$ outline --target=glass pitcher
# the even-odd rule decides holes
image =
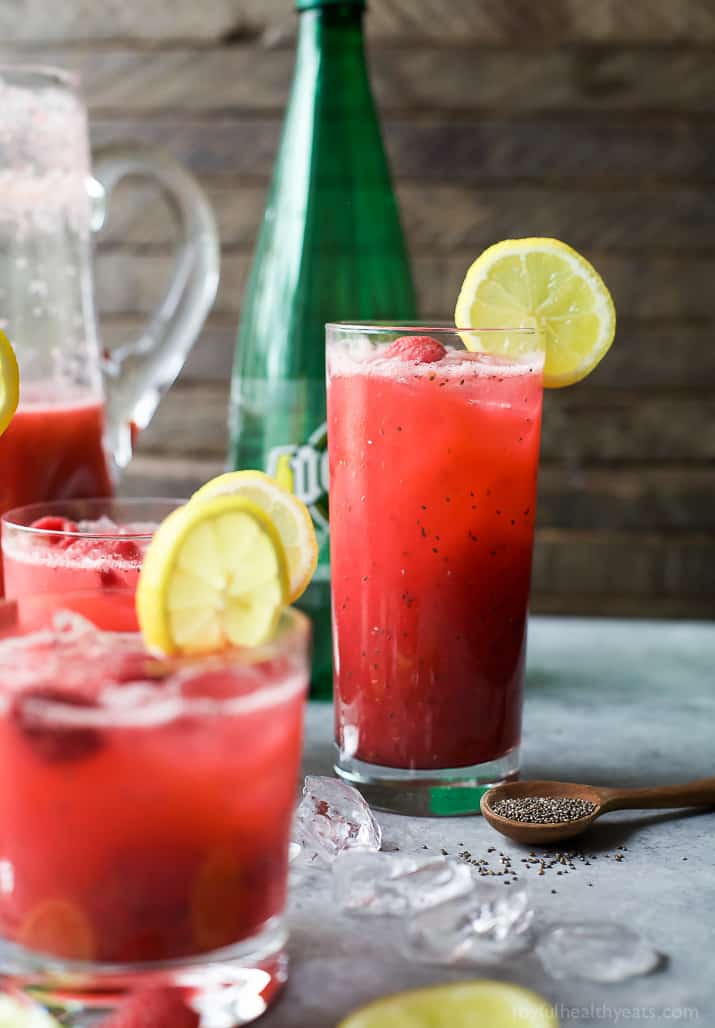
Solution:
[[[0,513],[17,505],[46,500],[110,495],[119,472],[129,462],[135,435],[149,423],[161,397],[177,376],[215,298],[219,273],[219,244],[213,214],[199,185],[168,153],[132,143],[96,150],[91,172],[86,111],[73,76],[51,68],[0,67],[0,325],[15,347],[21,371],[20,406],[0,444]],[[91,234],[103,224],[105,204],[117,182],[127,175],[153,178],[163,192],[176,219],[180,242],[168,291],[139,338],[103,354],[98,339],[91,264]]]

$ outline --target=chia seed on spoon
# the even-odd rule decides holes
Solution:
[[[499,800],[491,805],[491,810],[497,815],[520,823],[542,824],[565,823],[579,819],[592,813],[596,809],[596,805],[590,801],[575,798],[561,797],[542,797],[534,796]]]

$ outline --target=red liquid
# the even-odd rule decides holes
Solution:
[[[337,658],[335,669],[336,735],[342,751],[365,762],[396,768],[434,769],[474,765],[501,757],[520,741],[527,608],[530,580],[542,396],[541,370],[501,364],[492,357],[454,353],[432,365],[385,360],[356,362],[339,351],[329,351],[328,432],[330,455],[331,567]]]
[[[89,403],[57,406],[39,403],[21,405],[0,441],[0,515],[13,508],[39,501],[112,496],[113,487],[103,443],[104,415],[101,403]],[[0,594],[2,590],[2,569],[0,565]]]
[[[19,942],[31,949],[79,959],[129,962],[189,956],[218,949],[253,935],[285,905],[288,845],[301,748],[302,710],[308,671],[292,657],[281,656],[252,667],[222,660],[214,671],[198,660],[180,682],[174,673],[161,680],[162,666],[142,652],[135,638],[97,647],[91,636],[77,643],[74,658],[57,651],[31,654],[6,651],[17,642],[0,642],[3,703],[0,707],[0,774],[13,787],[0,790],[0,937]],[[253,709],[231,707],[227,702],[270,686],[282,686],[281,695]],[[122,715],[103,702],[101,690],[133,690]],[[173,712],[151,715],[151,705],[178,693]],[[87,709],[100,714],[100,723],[80,722]],[[133,723],[126,710],[145,713]],[[55,693],[55,712],[46,702]]]
[[[137,631],[138,625],[135,608],[135,595],[145,548],[151,536],[135,542],[122,535],[122,526],[117,526],[116,539],[93,539],[89,536],[74,539],[57,535],[33,535],[6,524],[3,530],[3,556],[6,596],[11,599],[32,597],[32,604],[28,604],[23,622],[25,629],[50,622],[52,611],[59,609],[71,609],[87,618],[102,630],[122,632]]]

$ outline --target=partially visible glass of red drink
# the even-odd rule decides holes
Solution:
[[[543,355],[531,330],[457,330],[449,328],[333,324],[327,327],[328,419],[337,773],[362,789],[371,802],[386,809],[435,815],[476,812],[485,787],[518,774],[528,597],[530,585],[542,400]],[[512,337],[514,359],[488,353],[494,332]],[[509,340],[501,338],[499,351],[509,350]]]
[[[5,596],[10,599],[32,596],[43,597],[49,611],[66,596],[74,595],[81,612],[106,631],[134,631],[138,628],[134,604],[134,597],[144,555],[158,524],[185,501],[169,499],[94,499],[61,501],[29,505],[3,514],[1,525]],[[31,608],[41,616],[37,600]]]
[[[49,1005],[109,1006],[126,991],[155,986],[177,989],[187,1004],[206,1015],[206,1024],[245,1023],[262,1013],[285,978],[283,910],[286,896],[289,840],[301,751],[303,710],[309,675],[309,625],[302,613],[285,610],[274,639],[260,647],[226,650],[203,657],[167,658],[148,654],[140,634],[103,632],[57,602],[44,627],[22,634],[24,623],[37,624],[36,596],[0,604],[0,774],[13,786],[0,792],[0,973],[4,982],[34,990]]]

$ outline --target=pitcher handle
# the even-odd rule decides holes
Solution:
[[[130,175],[153,179],[162,191],[176,221],[180,234],[173,273],[165,295],[138,338],[113,348],[102,360],[107,396],[107,425],[108,445],[118,470],[123,469],[130,460],[136,433],[148,425],[162,397],[178,376],[214,302],[219,282],[220,252],[218,232],[213,213],[203,190],[193,176],[166,151],[153,146],[136,144],[115,144],[94,150],[92,191],[95,202],[92,227],[95,231],[102,227],[113,188],[123,178]]]

